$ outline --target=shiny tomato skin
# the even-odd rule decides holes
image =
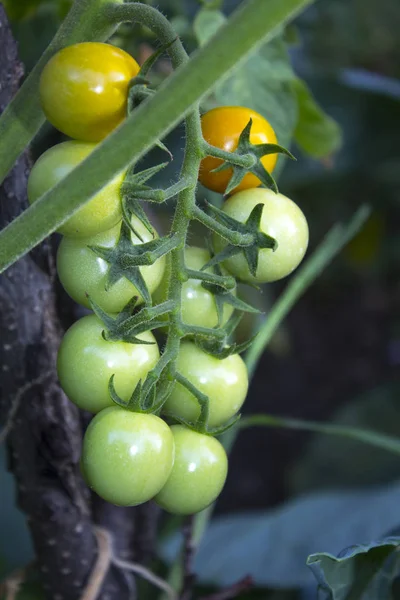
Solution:
[[[89,246],[97,246],[111,248],[117,244],[120,233],[121,225],[117,224],[116,226],[93,237],[80,239],[64,237],[60,244],[57,254],[57,269],[60,281],[67,292],[75,301],[84,306],[91,308],[87,295],[107,313],[119,313],[134,295],[138,297],[138,304],[142,303],[143,299],[134,285],[127,279],[123,277],[106,290],[107,275],[109,268],[109,263],[95,253]],[[164,255],[152,265],[142,266],[140,270],[151,295],[161,282],[164,273],[165,263]],[[133,216],[132,224],[137,232],[141,235],[143,242],[149,242],[155,238],[137,218]],[[133,245],[139,245],[143,243],[132,231],[131,238]]]
[[[253,208],[258,204],[264,204],[260,224],[260,230],[278,240],[278,246],[276,250],[268,249],[259,250],[258,266],[255,277],[250,272],[245,257],[241,254],[228,259],[223,263],[226,269],[236,277],[246,282],[258,284],[276,281],[285,277],[295,270],[302,260],[308,247],[309,233],[307,221],[302,211],[292,200],[281,194],[277,194],[270,190],[261,188],[245,190],[232,195],[223,203],[222,210],[227,214],[240,222],[246,222]],[[227,242],[218,236],[214,236],[214,243],[216,251],[221,251]]]
[[[167,482],[155,498],[156,503],[170,513],[183,515],[196,513],[206,508],[216,499],[222,490],[226,479],[228,468],[228,462],[225,450],[218,440],[210,436],[199,433],[180,425],[170,427],[174,437],[175,457],[173,468]]]
[[[235,354],[221,360],[206,353],[197,347],[193,342],[182,341],[178,355],[176,366],[178,372],[189,380],[198,389],[209,397],[209,427],[216,427],[222,425],[237,413],[245,400],[248,388],[248,376],[246,367],[239,355]],[[163,409],[166,414],[176,415],[193,423],[200,414],[200,406],[194,395],[179,383],[175,383],[170,396],[164,405]]]
[[[115,406],[103,410],[96,415],[89,425],[84,437],[81,462],[85,480],[92,489],[105,500],[113,504],[123,506],[134,506],[149,500],[160,491],[170,475],[174,460],[174,440],[171,430],[163,420],[153,414],[143,414],[127,411],[120,407]]]
[[[107,341],[101,336],[105,326],[95,315],[91,314],[80,319],[71,326],[63,337],[58,353],[57,362],[57,370],[61,386],[68,397],[73,402],[81,409],[96,413],[103,409],[114,405],[108,391],[108,384],[111,376],[115,374],[114,383],[116,391],[123,400],[128,400],[140,379],[144,380],[147,374],[156,364],[159,358],[159,350],[153,334],[149,331],[139,334],[140,338],[153,344],[132,344],[120,341]]]
[[[48,120],[60,131],[72,138],[90,142],[99,142],[119,125],[126,115],[128,84],[139,72],[139,66],[135,60],[123,50],[106,43],[92,42],[83,42],[66,47],[55,54],[43,69],[40,80],[40,96],[43,109]]]
[[[124,179],[125,173],[120,173],[64,223],[58,231],[64,235],[72,237],[88,237],[109,229],[118,223],[122,217],[120,194],[120,188]],[[73,141],[66,141],[50,148],[37,160],[30,173],[27,190],[30,204],[34,202],[58,183],[78,165],[96,148],[96,144]]]
[[[213,109],[205,113],[201,119],[202,130],[205,141],[218,148],[231,152],[236,150],[241,132],[252,118],[250,142],[254,144],[277,143],[276,135],[270,123],[258,113],[248,108],[237,106],[221,106]],[[199,180],[204,186],[213,191],[224,194],[232,174],[232,169],[228,169],[215,173],[211,172],[223,163],[220,159],[208,156],[201,161]],[[260,186],[261,182],[256,176],[248,172],[238,186],[234,189],[235,193],[239,191]],[[277,161],[277,154],[268,154],[263,157],[261,161],[266,170],[271,173],[274,169]]]

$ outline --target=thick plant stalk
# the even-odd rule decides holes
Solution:
[[[98,556],[96,539],[94,535],[88,493],[79,473],[78,464],[82,433],[78,410],[65,396],[58,385],[55,369],[55,361],[60,335],[51,275],[46,270],[50,256],[48,247],[40,247],[35,257],[26,256],[0,278],[0,414],[3,437],[8,442],[9,466],[16,479],[18,504],[27,516],[37,558],[37,564],[47,597],[60,600],[75,600],[81,596]],[[0,5],[0,111],[6,105],[17,88],[23,72],[5,14],[4,8]],[[26,180],[29,169],[28,155],[23,154],[0,189],[0,223],[2,227],[24,208],[26,203]],[[106,573],[99,599],[124,600],[131,597],[126,578],[114,568]],[[116,550],[122,546],[125,533],[130,531],[125,522],[118,522],[113,512],[117,507],[110,507],[112,511],[102,519],[103,526],[114,525],[113,535],[119,540]]]

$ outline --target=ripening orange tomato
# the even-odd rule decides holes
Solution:
[[[268,121],[258,113],[248,108],[236,106],[224,106],[210,110],[202,116],[201,122],[203,136],[206,142],[218,148],[231,152],[235,151],[238,145],[240,134],[252,118],[252,125],[250,135],[251,144],[278,143],[274,130]],[[223,160],[209,156],[202,160],[199,175],[199,180],[204,186],[213,191],[224,194],[232,174],[232,169],[227,169],[216,173],[211,172],[221,164]],[[259,187],[262,183],[254,174],[248,173],[234,190],[235,193],[242,190]],[[271,173],[275,167],[277,160],[277,154],[269,154],[263,157],[261,161],[266,170]]]

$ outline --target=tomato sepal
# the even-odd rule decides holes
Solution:
[[[224,279],[220,265],[219,263],[214,266],[214,275],[215,282],[203,280],[201,285],[205,289],[210,292],[213,296],[216,308],[218,319],[218,326],[221,325],[223,318],[224,304],[227,304],[238,310],[256,314],[261,312],[258,309],[240,299],[231,291],[223,287],[219,282]],[[211,257],[213,254],[212,249],[210,248]],[[234,279],[235,285],[236,290],[236,282]]]
[[[117,316],[111,315],[106,312],[95,302],[87,295],[91,308],[96,315],[103,323],[105,327],[102,334],[105,341],[122,341],[135,344],[151,344],[154,342],[146,342],[136,337],[145,331],[159,328],[165,326],[165,320],[161,320],[160,317],[171,312],[175,308],[175,304],[172,300],[168,300],[155,306],[144,306],[133,315],[138,298],[136,297],[130,300],[121,312]]]
[[[157,379],[149,378],[150,372],[145,381],[139,380],[128,401],[123,400],[116,391],[114,384],[114,375],[111,376],[108,385],[108,391],[111,398],[114,403],[128,411],[146,414],[158,414],[167,399],[173,385],[168,379],[165,373],[165,367]]]
[[[238,145],[235,152],[226,152],[208,145],[208,155],[220,158],[225,161],[210,172],[217,173],[227,169],[232,169],[232,175],[225,190],[225,195],[231,194],[249,172],[256,176],[264,186],[278,193],[278,188],[276,182],[272,175],[263,165],[261,159],[265,156],[271,154],[282,154],[294,160],[296,159],[289,151],[280,145],[271,143],[261,144],[252,144],[250,141],[251,129],[253,121],[251,117],[240,135]],[[237,159],[247,157],[245,164],[241,159],[239,165]]]
[[[211,355],[220,360],[222,360],[234,354],[240,354],[245,351],[250,347],[257,335],[253,336],[247,340],[239,344],[235,343],[229,344],[229,340],[243,317],[243,313],[234,312],[223,327],[219,328],[224,331],[225,338],[221,339],[202,339],[199,337],[193,339],[197,347],[206,353]]]
[[[179,238],[176,234],[162,238],[156,239],[140,244],[132,244],[131,239],[131,230],[123,220],[121,226],[121,230],[119,239],[115,247],[109,248],[98,246],[89,246],[92,251],[106,261],[109,265],[106,282],[106,289],[108,289],[120,279],[124,277],[130,281],[136,288],[144,300],[145,304],[151,305],[152,299],[143,276],[140,270],[139,266],[146,266],[154,264],[157,260],[178,246],[179,242]]]
[[[217,427],[204,427],[198,424],[198,421],[194,422],[189,421],[175,414],[171,413],[165,413],[164,417],[165,416],[177,423],[186,427],[192,431],[213,437],[217,437],[221,435],[236,425],[241,418],[241,412],[231,418],[227,423],[221,426]]]
[[[278,247],[277,240],[264,233],[260,229],[260,222],[264,206],[261,202],[254,207],[245,223],[240,223],[231,217],[225,218],[227,215],[214,206],[210,205],[212,211],[216,217],[225,223],[231,222],[244,226],[239,228],[239,231],[245,231],[253,235],[253,243],[249,245],[237,246],[231,243],[225,246],[225,248],[218,253],[214,255],[210,261],[204,265],[203,269],[208,268],[224,261],[239,253],[243,253],[251,274],[255,276],[258,265],[259,250],[265,248],[272,249],[274,252]],[[220,213],[224,214],[223,218]]]

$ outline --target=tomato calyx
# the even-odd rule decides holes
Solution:
[[[213,273],[206,273],[202,270],[198,272],[191,270],[187,270],[188,276],[192,278],[203,279],[201,284],[203,288],[210,292],[213,296],[217,313],[218,321],[217,326],[220,327],[223,319],[224,304],[227,304],[240,311],[252,313],[259,313],[259,310],[237,297],[235,293],[236,289],[236,279],[224,276],[219,263],[213,266]],[[213,250],[209,248],[210,253],[213,257]],[[233,279],[234,286],[231,285]],[[229,287],[226,286],[228,282]]]
[[[231,168],[233,172],[225,191],[225,195],[230,194],[242,181],[246,174],[250,172],[258,178],[264,186],[271,189],[277,193],[278,189],[276,182],[272,175],[267,170],[260,160],[265,156],[271,154],[282,154],[294,160],[296,159],[289,151],[280,145],[271,143],[257,144],[252,144],[250,138],[252,123],[251,117],[248,123],[241,133],[239,139],[237,149],[233,152],[227,152],[206,144],[207,155],[222,159],[224,162],[210,172],[215,173]]]
[[[117,243],[114,247],[110,248],[99,246],[89,246],[90,249],[108,263],[109,267],[105,286],[107,290],[120,279],[124,277],[130,281],[137,289],[146,304],[151,305],[152,301],[151,296],[143,276],[140,271],[140,267],[154,264],[160,258],[165,255],[178,246],[179,242],[179,236],[175,234],[140,244],[132,244],[131,237],[131,229],[122,220],[120,236]]]
[[[132,216],[135,215],[152,235],[154,232],[153,228],[139,200],[142,199],[142,195],[149,191],[153,191],[151,187],[144,184],[153,176],[166,167],[168,163],[164,162],[139,172],[135,173],[132,169],[126,176],[120,189],[121,199],[121,203],[123,218],[126,224],[139,239],[143,242],[142,238],[132,224]]]
[[[174,301],[168,300],[155,306],[144,306],[135,312],[135,308],[137,303],[138,298],[136,297],[129,301],[122,311],[115,316],[107,313],[96,303],[88,296],[89,302],[93,311],[106,327],[101,334],[106,341],[121,341],[134,344],[151,344],[154,342],[147,342],[137,337],[139,335],[144,332],[165,326],[165,321],[158,318],[169,313],[176,308]]]
[[[173,356],[167,349],[162,355],[158,362],[153,369],[148,372],[144,381],[140,380],[133,391],[131,396],[128,401],[123,400],[116,392],[114,384],[114,375],[110,377],[108,388],[109,394],[113,402],[127,410],[135,412],[142,412],[148,414],[159,414],[162,408],[169,396],[175,384],[175,379],[173,369]]]
[[[245,223],[241,223],[216,207],[211,204],[207,203],[208,208],[213,215],[215,221],[232,232],[236,232],[240,234],[250,234],[251,243],[247,244],[235,244],[234,238],[228,239],[228,243],[223,250],[213,256],[211,260],[202,267],[206,269],[224,261],[229,258],[240,253],[244,255],[252,275],[256,274],[258,264],[259,250],[267,248],[275,251],[278,247],[278,241],[260,230],[260,222],[264,206],[261,202],[254,207]],[[220,234],[218,227],[213,230]],[[208,225],[212,229],[212,222]]]
[[[147,414],[159,414],[160,411],[171,391],[173,384],[168,378],[165,372],[159,375],[157,382],[153,381],[146,387],[148,376],[143,384],[141,379],[136,386],[129,400],[125,402],[117,393],[114,384],[114,375],[112,375],[109,381],[108,390],[111,398],[115,404],[129,411]]]
[[[202,392],[185,377],[178,370],[175,374],[175,380],[184,387],[195,397],[199,404],[200,408],[200,414],[197,420],[193,422],[174,414],[166,413],[168,417],[192,430],[205,435],[216,436],[220,435],[235,425],[242,415],[238,414],[233,417],[224,425],[217,427],[208,427],[209,413],[209,399],[207,395]]]
[[[234,312],[224,325],[218,328],[224,332],[224,337],[212,338],[210,335],[209,337],[195,336],[194,341],[197,347],[218,359],[222,360],[234,354],[240,354],[248,349],[253,342],[257,334],[256,335],[241,343],[235,343],[230,344],[229,341],[240,322],[243,316],[243,312]],[[253,312],[259,312],[255,308]]]

